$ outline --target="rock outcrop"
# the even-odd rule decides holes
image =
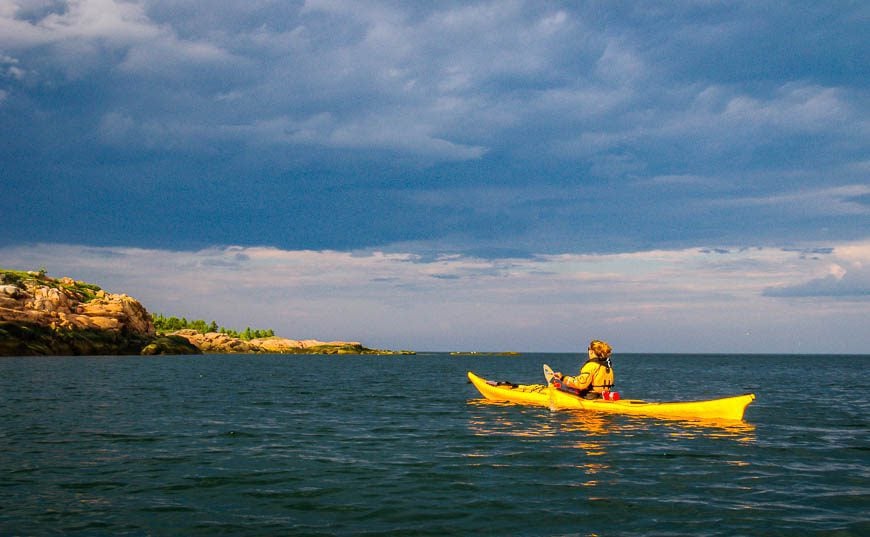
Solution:
[[[0,322],[18,322],[31,323],[55,329],[78,330],[92,329],[119,333],[124,332],[153,338],[155,330],[149,314],[137,300],[124,294],[111,294],[87,284],[67,278],[55,279],[34,272],[30,278],[21,277],[14,284],[6,283],[0,286]]]
[[[204,353],[220,354],[235,353],[248,353],[257,352],[257,349],[246,342],[238,338],[232,337],[226,334],[214,332],[202,333],[195,330],[187,329],[174,332],[170,335],[183,337]]]
[[[356,348],[362,350],[367,350],[358,342],[334,341],[325,342],[313,339],[301,340],[288,339],[279,337],[264,338],[254,339],[249,342],[259,348],[261,352],[274,353],[297,353],[309,351],[321,350],[327,348],[341,349],[349,349]]]
[[[150,315],[138,300],[123,294],[108,293],[96,286],[68,278],[51,278],[40,272],[2,271],[0,285],[0,355],[66,354],[138,354],[156,335]]]
[[[366,348],[360,342],[330,341],[326,342],[312,339],[302,340],[289,339],[280,337],[273,337],[253,339],[246,341],[223,333],[213,332],[202,333],[195,330],[186,329],[172,332],[171,337],[183,337],[204,353],[215,354],[243,353],[262,354],[415,354],[411,351],[392,351]]]
[[[299,354],[415,354],[411,351],[387,351],[366,348],[358,342],[297,340],[275,337],[245,340],[222,333],[212,332],[205,333],[187,329],[168,334],[157,334],[151,317],[142,304],[128,295],[108,293],[94,285],[68,278],[50,278],[43,272],[21,272],[0,269],[0,356],[51,355],[196,354],[202,353]]]
[[[154,355],[181,355],[202,354],[202,352],[185,338],[180,336],[169,335],[169,336],[159,336],[141,350],[140,354],[149,356]]]

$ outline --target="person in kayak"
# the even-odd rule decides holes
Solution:
[[[588,359],[581,368],[579,375],[575,377],[564,375],[560,372],[555,372],[554,377],[560,380],[563,386],[577,390],[577,394],[587,399],[597,399],[602,397],[605,392],[609,392],[614,384],[615,377],[610,358],[612,349],[608,343],[598,340],[592,340],[588,348]]]

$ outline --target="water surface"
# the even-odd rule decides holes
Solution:
[[[415,356],[341,356],[53,357],[0,359],[0,535],[515,535],[870,535],[870,357],[679,355],[615,355],[618,389],[625,396],[655,400],[689,400],[752,392],[759,398],[748,408],[745,421],[726,425],[570,412],[483,402],[464,376],[468,369],[488,378],[541,383],[541,362],[569,372],[580,365],[577,355],[529,354],[513,357],[422,354]]]

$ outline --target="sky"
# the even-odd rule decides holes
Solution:
[[[285,337],[354,340],[379,349],[582,352],[591,338],[607,339],[618,352],[870,353],[870,4],[858,1],[486,2],[139,0],[0,0],[0,266],[74,277],[134,296],[151,312],[217,321],[228,327],[272,328]]]

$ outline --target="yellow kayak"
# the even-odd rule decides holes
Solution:
[[[575,409],[664,418],[742,420],[746,408],[755,398],[755,394],[747,394],[717,399],[685,402],[651,402],[630,399],[611,401],[601,399],[587,400],[549,385],[536,384],[519,385],[489,381],[468,371],[468,379],[487,400],[510,402],[548,407],[552,409]]]

